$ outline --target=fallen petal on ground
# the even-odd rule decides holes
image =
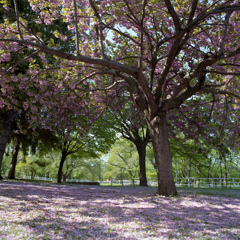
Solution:
[[[46,184],[35,184],[4,181],[0,183],[0,239],[57,239],[125,239],[129,240],[142,239],[240,239],[240,198],[197,194],[180,191],[180,196],[175,198],[168,198],[155,195],[156,188],[138,187],[118,187],[86,186]]]

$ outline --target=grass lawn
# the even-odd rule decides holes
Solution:
[[[155,193],[157,188],[149,187],[120,187],[98,186],[64,185],[41,183],[31,183],[12,181],[1,181],[0,186],[0,239],[30,239],[62,239],[66,240],[73,239],[126,239],[130,240],[139,239],[234,239],[240,239],[240,189],[199,189],[179,188],[179,196],[174,198],[159,197]]]

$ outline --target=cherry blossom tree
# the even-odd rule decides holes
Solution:
[[[119,84],[124,84],[131,93],[134,101],[145,117],[153,145],[158,176],[158,194],[168,196],[177,194],[172,172],[172,162],[169,141],[169,119],[174,119],[177,127],[181,117],[178,110],[184,110],[185,115],[189,115],[188,119],[192,119],[192,108],[186,109],[190,104],[195,105],[202,101],[201,95],[210,95],[213,99],[220,99],[222,95],[227,95],[236,101],[235,108],[239,107],[239,66],[240,50],[239,31],[240,19],[239,15],[240,5],[238,1],[230,0],[211,1],[207,0],[200,1],[166,0],[162,1],[148,0],[98,0],[52,0],[48,1],[38,0],[29,0],[29,4],[37,16],[37,23],[44,26],[55,24],[58,19],[63,19],[67,24],[67,28],[72,31],[74,35],[71,39],[75,46],[75,50],[64,51],[51,39],[47,42],[41,38],[41,32],[37,32],[28,24],[30,20],[18,12],[17,0],[13,0],[14,4],[14,10],[9,8],[5,0],[0,6],[6,17],[11,15],[12,23],[5,17],[0,26],[0,39],[1,61],[8,61],[13,52],[20,52],[22,48],[29,48],[44,57],[50,53],[61,71],[68,69],[75,77],[75,82],[71,83],[73,91],[77,89],[91,93],[98,90],[109,90]],[[68,39],[63,30],[54,31],[55,36],[63,40]],[[193,118],[188,130],[191,134],[191,126],[196,125]],[[218,100],[219,109],[224,109],[224,104]],[[100,100],[96,99],[96,103]]]

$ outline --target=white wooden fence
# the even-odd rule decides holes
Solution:
[[[240,178],[176,178],[178,179],[174,179],[177,187],[191,187],[204,188],[223,187],[227,187],[240,188]],[[117,185],[127,186],[134,185],[139,185],[140,183],[139,179],[135,178],[125,178],[123,179],[111,178],[110,181],[97,181],[101,184],[102,183],[107,184],[112,186]],[[35,177],[34,180],[46,181],[51,182],[57,182],[57,179],[55,178],[39,177]],[[71,179],[67,179],[67,181],[65,182],[73,183],[88,182],[92,182],[89,180]],[[148,178],[148,186],[157,186],[157,179],[155,178]],[[31,176],[24,176],[20,178],[23,179],[31,179]]]
[[[174,179],[177,187],[196,187],[201,188],[205,187],[209,188],[216,187],[231,187],[235,188],[236,187],[240,188],[240,178],[176,178],[178,179]],[[110,182],[112,186],[116,184],[124,186],[135,185],[139,185],[140,182],[139,179],[134,179],[128,178],[120,179],[112,178]],[[149,178],[148,181],[148,185],[151,186],[157,186],[157,179],[155,178]]]

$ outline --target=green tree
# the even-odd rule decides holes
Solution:
[[[58,147],[61,153],[61,157],[59,165],[58,176],[58,183],[60,183],[62,179],[63,167],[66,160],[69,155],[74,154],[74,158],[81,158],[79,159],[88,158],[97,158],[103,153],[107,153],[115,139],[115,132],[110,129],[104,128],[100,122],[95,122],[91,129],[88,129],[87,124],[85,122],[86,131],[80,132],[80,130],[76,127],[74,132],[66,136],[64,133],[61,137],[59,134],[60,140],[62,143]]]
[[[149,131],[148,131],[146,123],[142,114],[138,110],[135,105],[133,105],[131,101],[127,100],[126,96],[124,97],[119,97],[110,103],[112,107],[107,109],[105,113],[105,117],[103,121],[108,125],[105,126],[112,128],[117,132],[121,134],[121,136],[129,141],[134,144],[137,150],[138,154],[139,169],[139,174],[140,186],[147,186],[146,165],[146,149],[150,139]]]
[[[58,143],[58,139],[53,132],[52,132],[48,130],[38,128],[33,131],[32,129],[26,129],[26,130],[25,134],[18,133],[18,134],[14,133],[9,137],[12,141],[12,158],[10,168],[8,175],[8,179],[15,179],[15,170],[18,159],[18,154],[20,150],[21,150],[24,156],[28,156],[30,154],[29,153],[33,155],[37,153],[40,157],[47,153],[46,152],[50,151],[55,147],[56,147]]]
[[[129,178],[133,179],[139,176],[139,165],[137,160],[138,156],[137,157],[137,152],[133,144],[123,139],[121,139],[116,142],[112,148],[109,155],[109,158],[107,162],[106,171],[104,175],[105,178],[109,178],[114,177],[122,179],[125,178]]]
[[[16,174],[18,177],[31,176],[31,179],[33,179],[37,176],[45,177],[47,174],[48,167],[49,167],[51,163],[50,161],[38,156],[29,156],[27,157],[23,157],[19,162],[16,167]]]

